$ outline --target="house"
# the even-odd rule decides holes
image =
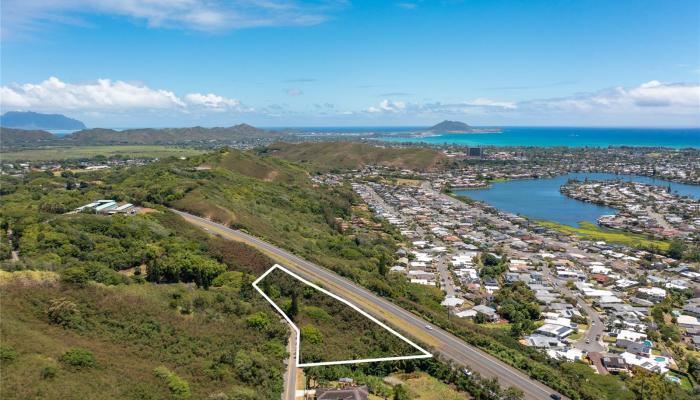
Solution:
[[[591,363],[595,368],[598,374],[602,375],[606,375],[610,372],[604,367],[602,360],[602,354],[597,352],[590,352],[586,355],[591,362]]]
[[[650,345],[643,343],[636,342],[624,339],[620,339],[619,336],[616,341],[616,346],[620,347],[625,348],[627,352],[640,356],[649,357],[652,349]]]
[[[441,305],[447,307],[455,307],[464,303],[464,300],[459,298],[447,296],[442,302]]]
[[[700,350],[700,335],[693,335],[691,339],[693,345],[696,350]]]
[[[545,324],[538,328],[536,332],[541,335],[562,339],[572,334],[575,331],[569,327],[559,325],[549,324]]]
[[[108,209],[107,213],[111,215],[114,214],[120,213],[124,214],[133,213],[134,209],[134,205],[130,203],[126,203],[121,205]]]
[[[317,400],[367,400],[369,396],[369,391],[368,387],[363,385],[364,386],[350,386],[338,389],[330,388],[319,388],[315,390]]]
[[[690,328],[699,328],[700,326],[700,322],[697,317],[692,316],[688,315],[681,315],[677,317],[677,323],[679,327],[687,329]]]
[[[500,318],[499,317],[495,309],[494,308],[483,305],[477,305],[472,308],[472,310],[476,311],[477,313],[482,314],[487,317],[488,320],[492,321],[496,321]]]
[[[624,358],[617,356],[608,354],[603,356],[601,361],[606,370],[611,373],[618,373],[627,371],[627,365]]]
[[[645,298],[651,301],[659,301],[663,300],[666,296],[666,290],[661,288],[655,287],[648,288],[642,288],[636,289],[640,297]]]
[[[470,310],[466,310],[460,311],[454,314],[456,316],[460,318],[472,318],[476,316],[477,315],[477,311],[472,310],[474,309],[468,309]]]
[[[526,336],[527,344],[532,347],[547,349],[553,349],[564,348],[565,344],[560,341],[559,339],[552,337],[541,335],[531,335],[527,337]]]

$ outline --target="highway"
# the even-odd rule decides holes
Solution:
[[[227,227],[200,217],[172,209],[189,222],[223,238],[246,243],[256,248],[284,266],[305,278],[320,285],[353,303],[375,317],[382,320],[428,346],[429,350],[470,369],[487,378],[497,378],[503,388],[516,387],[523,391],[525,400],[541,400],[550,399],[550,394],[558,394],[552,389],[490,355],[472,346],[455,336],[437,327],[432,327],[427,321],[366,289],[328,270],[251,235]],[[567,398],[559,394],[563,399]]]

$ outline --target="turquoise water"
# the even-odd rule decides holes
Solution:
[[[700,200],[700,186],[682,184],[636,175],[619,175],[604,173],[572,173],[551,178],[523,180],[516,180],[493,183],[489,188],[454,191],[457,195],[461,195],[484,202],[498,209],[536,219],[549,220],[576,227],[580,221],[596,223],[598,218],[603,215],[616,214],[616,209],[584,202],[567,197],[559,192],[559,188],[571,178],[602,180],[617,179],[664,186],[670,185],[672,192]]]
[[[439,134],[435,136],[423,137],[410,137],[400,136],[384,137],[380,140],[395,142],[407,142],[437,144],[450,144],[480,146],[486,145],[503,146],[526,146],[549,147],[560,146],[579,147],[635,146],[684,148],[689,147],[700,148],[700,128],[674,129],[648,128],[603,128],[507,127],[501,133],[487,134]]]

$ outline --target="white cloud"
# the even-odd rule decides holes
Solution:
[[[404,113],[407,109],[407,103],[400,101],[392,101],[387,99],[383,99],[377,107],[373,106],[369,107],[366,111],[369,113]]]
[[[444,116],[491,116],[496,119],[520,120],[525,121],[535,117],[546,120],[574,120],[589,119],[593,124],[598,119],[620,121],[632,124],[649,120],[653,114],[656,124],[667,123],[700,124],[700,83],[666,83],[654,80],[629,88],[620,86],[594,92],[580,93],[565,97],[519,101],[508,101],[479,98],[457,102],[406,103],[384,100],[377,105],[364,109],[365,113],[390,115],[399,114],[407,116],[435,117]]]
[[[11,86],[1,86],[0,91],[0,109],[27,109],[47,111],[76,110],[82,112],[98,111],[109,112],[118,112],[128,110],[174,110],[186,112],[192,110],[217,111],[250,111],[241,105],[239,100],[212,94],[190,93],[181,98],[171,91],[151,88],[143,84],[126,82],[118,80],[102,79],[87,83],[66,83],[55,77],[50,78],[37,84],[29,83]]]
[[[492,107],[506,109],[516,109],[517,105],[513,102],[503,101],[498,101],[485,98],[478,98],[471,101],[466,102],[463,104],[467,106],[486,107]]]
[[[265,0],[243,0],[237,1],[215,0],[25,0],[4,0],[2,10],[2,38],[18,33],[37,31],[50,24],[86,24],[86,16],[92,14],[114,15],[144,22],[150,27],[177,28],[205,31],[249,28],[265,26],[281,26],[314,25],[327,20],[327,14],[344,6],[344,1],[323,0],[307,4],[301,1]]]
[[[228,109],[239,109],[241,104],[239,100],[228,98],[211,93],[208,94],[192,93],[185,96],[185,100],[189,105],[198,106],[218,111],[224,111]]]
[[[500,101],[482,98],[472,100],[455,103],[444,103],[440,102],[426,103],[410,103],[385,99],[380,102],[378,106],[372,106],[364,110],[368,113],[377,114],[383,113],[388,114],[464,114],[473,113],[489,109],[496,109],[500,110],[507,109],[513,109],[517,107],[514,102]]]
[[[295,88],[291,88],[291,89],[286,90],[287,95],[295,97],[303,94],[303,91],[299,89]]]
[[[620,86],[589,93],[582,93],[562,98],[546,99],[522,102],[518,105],[528,111],[587,113],[595,112],[632,115],[653,112],[660,112],[672,114],[700,114],[700,84],[694,83],[665,83],[653,80],[632,88],[627,88]]]

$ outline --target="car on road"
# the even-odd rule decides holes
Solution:
[[[434,329],[431,327],[433,326],[428,325],[425,325],[425,329],[430,330]]]
[[[561,396],[560,396],[556,394],[551,394],[550,397],[552,400],[561,400]]]
[[[587,338],[585,341],[586,344],[590,344],[590,339]]]

